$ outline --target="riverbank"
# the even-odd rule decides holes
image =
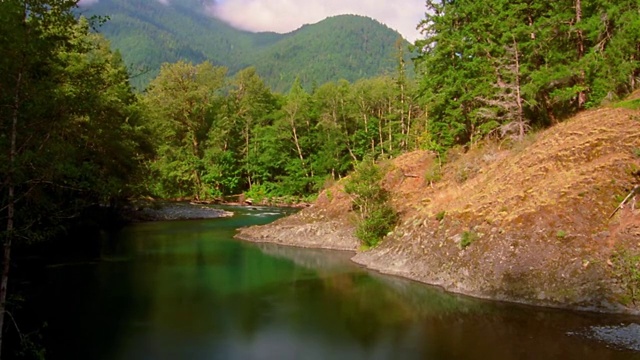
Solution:
[[[414,152],[394,159],[383,182],[384,187],[391,192],[393,205],[400,214],[399,225],[377,248],[357,253],[352,260],[377,271],[396,275],[443,287],[447,290],[477,297],[545,306],[595,311],[640,314],[639,280],[635,268],[640,250],[640,209],[630,205],[638,196],[632,196],[629,205],[612,214],[615,209],[640,180],[640,123],[638,110],[605,108],[585,112],[522,142],[507,146],[502,143],[484,145],[459,154],[451,153],[445,166],[430,152]],[[269,225],[241,229],[237,237],[245,240],[344,250],[357,250],[359,245],[353,234],[351,202],[339,183],[321,193],[314,206]]]
[[[143,201],[135,203],[131,206],[123,211],[123,216],[127,221],[132,222],[160,221],[171,220],[208,219],[233,216],[233,213],[225,210],[213,208],[209,206],[198,204],[194,204],[187,202],[153,201]]]

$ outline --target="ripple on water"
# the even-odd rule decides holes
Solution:
[[[583,336],[590,339],[601,341],[613,347],[635,351],[640,351],[640,324],[632,323],[627,325],[624,324],[607,326],[592,326],[586,331],[578,333],[567,333],[570,335],[574,335]]]

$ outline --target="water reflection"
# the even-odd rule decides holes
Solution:
[[[610,349],[601,343],[578,336],[567,336],[568,332],[608,323],[619,323],[623,318],[543,309],[484,301],[450,294],[411,281],[368,272],[348,261],[349,253],[292,248],[269,244],[251,244],[231,239],[237,226],[270,221],[279,214],[264,215],[259,210],[243,209],[236,217],[227,219],[139,224],[129,228],[119,235],[119,244],[109,256],[128,261],[104,262],[77,267],[50,267],[45,297],[38,304],[39,314],[49,322],[45,335],[51,359],[419,359],[640,359],[640,353]]]

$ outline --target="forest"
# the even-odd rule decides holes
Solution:
[[[363,159],[392,157],[416,149],[433,150],[445,161],[448,148],[476,144],[487,138],[522,139],[528,132],[552,125],[579,111],[619,99],[636,89],[640,70],[640,16],[637,0],[492,1],[426,1],[425,18],[419,26],[425,38],[414,43],[416,75],[408,77],[404,49],[398,47],[394,70],[387,75],[351,81],[342,80],[319,84],[306,91],[297,77],[286,94],[273,92],[252,66],[229,75],[229,69],[204,61],[196,64],[181,60],[163,64],[158,75],[141,94],[134,91],[120,52],[113,51],[103,36],[93,30],[101,19],[76,17],[74,0],[7,0],[0,2],[0,206],[2,210],[3,274],[0,295],[0,315],[5,313],[11,245],[36,242],[61,236],[94,208],[117,208],[134,198],[209,200],[240,193],[255,199],[272,197],[296,199],[312,196],[328,184],[345,176]]]
[[[78,13],[88,17],[95,15],[109,18],[98,29],[112,44],[113,48],[120,50],[127,67],[131,69],[131,83],[137,90],[145,89],[151,80],[158,75],[162,63],[172,63],[182,60],[196,64],[207,61],[215,65],[227,67],[231,76],[243,69],[253,66],[271,90],[286,93],[297,76],[306,90],[331,80],[343,79],[354,81],[361,78],[372,77],[394,71],[395,40],[402,38],[400,34],[375,20],[367,17],[354,15],[340,15],[331,17],[314,24],[308,24],[287,34],[268,32],[253,33],[236,29],[220,20],[207,14],[207,7],[215,3],[209,0],[154,1],[144,0],[101,0],[97,2],[86,2],[78,9]],[[406,60],[410,58],[407,41],[401,40]]]

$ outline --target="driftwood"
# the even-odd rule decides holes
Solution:
[[[610,220],[620,209],[624,208],[624,206],[633,195],[635,200],[635,194],[640,193],[640,185],[636,185],[627,196],[616,208],[609,217]],[[634,204],[635,206],[635,202],[634,200]]]

